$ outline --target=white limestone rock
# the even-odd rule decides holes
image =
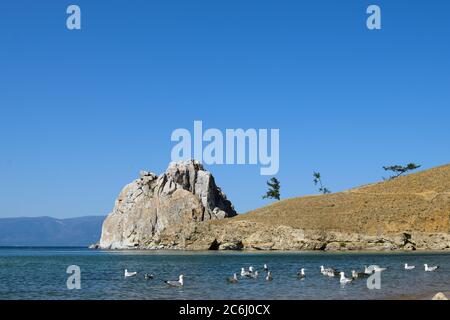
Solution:
[[[168,247],[158,244],[160,234],[167,230],[181,230],[190,223],[211,220],[225,219],[236,215],[233,206],[221,189],[216,186],[214,178],[210,172],[204,170],[203,166],[198,161],[190,160],[170,164],[166,172],[159,176],[145,171],[140,171],[140,178],[129,184],[123,189],[116,201],[114,209],[104,222],[99,247],[103,249],[131,249],[135,248],[150,249],[164,249]]]

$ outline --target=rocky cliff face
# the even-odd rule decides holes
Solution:
[[[108,216],[103,225],[102,234],[99,246],[104,249],[122,249],[137,248],[160,249],[168,246],[160,244],[161,234],[173,232],[176,234],[189,227],[192,223],[210,220],[218,220],[235,216],[236,212],[224,193],[216,185],[213,177],[210,172],[204,170],[201,164],[193,160],[183,162],[171,163],[166,172],[159,176],[149,172],[141,172],[139,178],[124,188],[116,201],[113,212]]]
[[[437,251],[444,250],[450,250],[450,234],[446,233],[410,232],[398,232],[375,235],[353,232],[342,232],[329,230],[311,229],[301,229],[279,223],[270,225],[263,222],[254,222],[243,219],[232,219],[226,223],[212,221],[207,223],[199,224],[194,228],[189,228],[180,233],[161,238],[168,248],[175,249],[198,250],[242,250],[265,251],[279,250],[288,251],[392,251],[433,250]]]

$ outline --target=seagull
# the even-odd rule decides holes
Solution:
[[[254,267],[252,266],[250,267],[249,268],[249,273],[251,273],[251,274],[255,272]]]
[[[241,269],[241,277],[250,277],[251,273],[244,270],[246,269],[242,268]]]
[[[302,280],[306,278],[305,270],[306,269],[302,268],[297,275],[298,275],[298,278]]]
[[[368,274],[364,272],[357,272],[354,270],[352,270],[352,278],[355,279],[368,277]]]
[[[425,271],[428,272],[433,272],[439,269],[441,267],[437,266],[429,267],[428,264],[424,264],[425,268]]]
[[[370,270],[367,266],[364,267],[365,269],[364,273],[367,275],[370,275],[374,273],[374,270]]]
[[[334,277],[340,274],[339,272],[332,271],[328,271],[327,274],[328,277]]]
[[[383,272],[387,270],[389,268],[382,268],[378,266],[374,266],[373,270],[378,273],[379,272]]]
[[[345,274],[346,273],[342,272],[340,274],[341,279],[340,277],[340,283],[345,285],[346,284],[350,283],[354,280],[353,279],[347,278],[346,279]]]
[[[145,274],[144,278],[146,279],[144,280],[153,280],[154,279],[154,275],[149,274]]]
[[[259,275],[258,271],[255,271],[254,273],[249,276],[253,278],[253,279],[257,279],[259,276]]]
[[[183,287],[184,285],[184,276],[182,275],[180,275],[178,281],[165,281],[166,284],[172,287]]]
[[[269,270],[268,266],[266,265],[268,264],[264,264],[264,271],[268,272]]]
[[[404,267],[406,271],[407,270],[413,270],[417,267],[413,266],[409,266],[406,262]]]
[[[234,284],[238,283],[238,280],[236,272],[233,276],[234,277],[229,278],[228,281],[230,284]]]
[[[266,281],[272,281],[273,279],[272,273],[269,271],[266,278]]]
[[[129,272],[127,271],[129,270],[125,269],[124,275],[126,278],[129,277],[133,277],[137,275],[137,272]]]
[[[389,268],[381,268],[377,266],[376,266],[372,269],[376,272],[383,272],[387,270]]]
[[[324,276],[326,274],[325,267],[324,266],[320,266],[321,271],[320,271]]]
[[[321,268],[321,272],[322,274],[330,277],[335,277],[333,276],[340,274],[337,271],[331,268],[324,269],[326,268],[323,266],[319,267]]]

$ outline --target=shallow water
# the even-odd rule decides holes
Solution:
[[[230,253],[208,252],[197,253],[181,252],[111,252],[74,248],[0,248],[0,299],[191,299],[207,300],[218,299],[386,299],[435,293],[439,291],[450,291],[450,253],[250,253]],[[390,268],[382,274],[381,290],[368,290],[366,280],[358,280],[349,285],[341,286],[337,277],[332,279],[322,276],[319,271],[321,265],[337,268],[344,271],[348,276],[352,269],[362,270],[363,266],[374,264]],[[239,273],[241,267],[253,266],[260,270],[266,262],[274,274],[274,281],[266,282],[262,276],[259,280],[249,279],[240,280],[238,284],[231,285],[225,280],[235,272]],[[68,276],[66,270],[69,265],[78,265],[81,269],[81,290],[67,290],[66,283]],[[176,280],[179,274],[185,274],[185,288],[167,288],[163,280]],[[423,263],[442,266],[438,272],[428,273],[423,272]],[[124,279],[124,268],[141,273],[137,277]],[[296,274],[301,267],[307,269],[307,278],[302,281],[298,280]],[[404,271],[403,266],[405,262],[418,267],[413,271]],[[144,280],[144,273],[150,273],[156,276],[154,280],[148,281]]]

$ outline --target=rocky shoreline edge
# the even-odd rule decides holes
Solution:
[[[225,226],[214,223],[193,224],[181,227],[177,230],[165,231],[155,236],[148,242],[140,241],[130,244],[116,243],[106,247],[99,244],[94,244],[89,248],[94,249],[119,250],[150,250],[201,251],[240,251],[244,252],[271,251],[294,251],[355,252],[396,252],[435,251],[450,252],[450,235],[441,233],[421,233],[417,232],[392,235],[375,236],[328,231],[295,229],[287,226],[280,226],[273,228],[243,221],[230,222]]]

